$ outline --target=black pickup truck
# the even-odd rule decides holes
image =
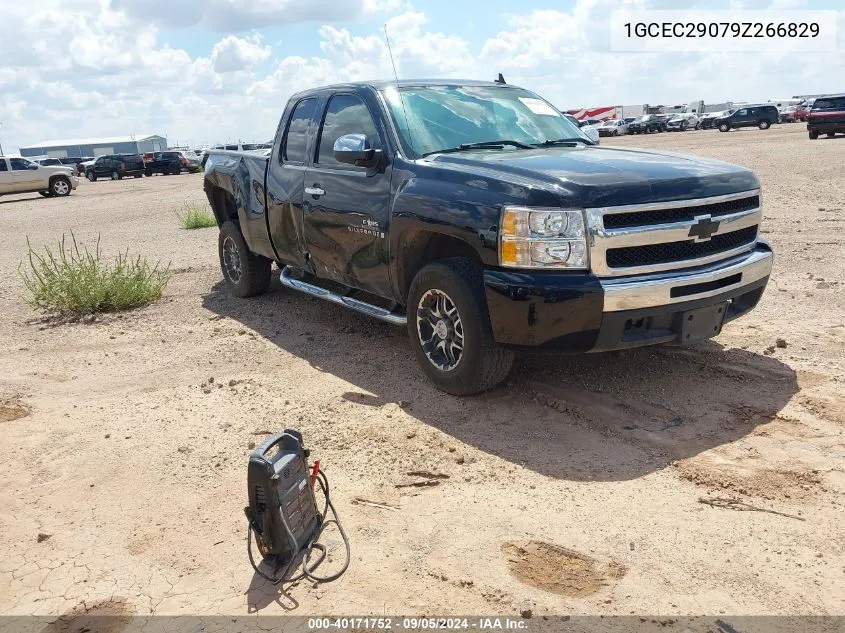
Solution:
[[[220,227],[219,255],[224,278],[232,294],[242,298],[268,291],[272,262],[279,264],[281,284],[408,328],[411,344],[424,371],[442,390],[461,395],[487,390],[507,377],[516,351],[590,352],[669,343],[689,343],[717,335],[724,323],[751,310],[761,297],[772,267],[772,250],[758,235],[762,217],[759,181],[748,169],[708,159],[624,148],[598,148],[548,102],[529,91],[508,84],[464,81],[406,81],[341,84],[295,94],[285,108],[270,156],[213,150],[206,165],[204,187]]]

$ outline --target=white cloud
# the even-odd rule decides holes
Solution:
[[[845,74],[845,53],[813,54],[638,54],[609,52],[608,17],[613,8],[670,8],[676,0],[576,0],[570,10],[527,10],[505,17],[503,29],[470,39],[462,25],[433,29],[427,15],[404,0],[236,0],[207,0],[203,3],[111,0],[40,0],[37,6],[21,2],[6,4],[0,27],[0,134],[4,149],[50,137],[119,135],[150,131],[169,135],[170,141],[208,143],[233,139],[266,140],[274,134],[284,103],[291,94],[310,87],[344,81],[393,78],[393,71],[379,22],[385,16],[400,77],[440,76],[491,79],[503,71],[508,81],[533,89],[562,108],[643,103],[680,103],[702,98],[708,101],[753,100],[840,89],[830,83]],[[257,32],[234,34],[255,24],[279,24],[283,21],[317,21],[302,26],[318,44],[306,54],[290,54],[272,60],[273,50]],[[233,21],[204,52],[189,54],[169,31],[170,46],[161,44],[160,27],[194,26],[191,33],[225,26],[228,19]],[[757,9],[794,0],[746,0]],[[349,22],[370,15],[369,27]],[[839,11],[840,32],[845,32],[845,11]]]
[[[302,23],[311,21],[328,22],[342,22],[356,20],[372,13],[397,9],[400,5],[399,0],[205,0],[201,2],[149,0],[109,0],[110,7],[136,19],[173,28],[199,26],[220,32],[240,32],[263,27]]]
[[[258,35],[245,39],[230,35],[219,41],[213,47],[211,58],[214,70],[219,73],[243,71],[269,58],[271,54],[271,47],[260,45],[261,39]]]

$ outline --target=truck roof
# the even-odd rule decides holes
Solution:
[[[376,80],[342,83],[316,87],[298,92],[294,97],[327,90],[334,90],[367,87],[379,90],[397,86],[402,87],[443,86],[477,86],[507,88],[520,88],[512,84],[503,84],[491,81],[452,79],[424,79]]]

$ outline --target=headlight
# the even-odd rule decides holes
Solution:
[[[500,263],[503,267],[524,268],[587,269],[588,259],[583,211],[579,210],[566,210],[534,209],[523,207],[506,207],[503,209],[500,236]]]

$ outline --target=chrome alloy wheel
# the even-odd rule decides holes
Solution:
[[[229,279],[233,284],[239,284],[242,275],[241,262],[237,244],[231,237],[225,237],[223,244],[223,263],[226,274]]]
[[[422,349],[428,359],[434,366],[443,371],[451,371],[457,367],[462,358],[464,346],[464,336],[461,318],[456,306],[452,300],[444,291],[431,289],[425,292],[420,299],[417,309],[417,332]]]
[[[63,196],[68,194],[70,187],[68,183],[64,180],[57,180],[53,186],[53,190],[56,195]]]

